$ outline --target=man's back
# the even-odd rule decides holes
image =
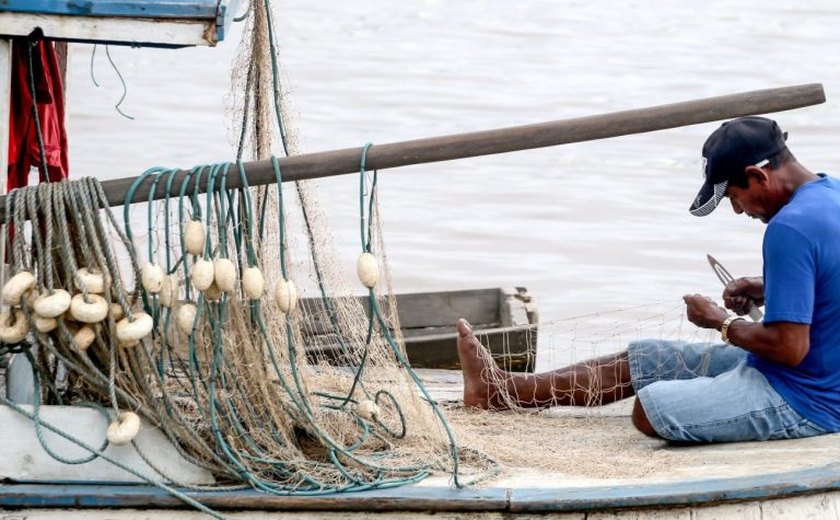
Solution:
[[[791,199],[769,222],[764,239],[765,323],[790,322],[810,325],[810,351],[797,367],[783,366],[752,356],[751,363],[765,375],[772,385],[796,411],[823,427],[840,432],[840,361],[840,180],[822,176],[817,180],[800,186]]]

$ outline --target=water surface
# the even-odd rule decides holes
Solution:
[[[310,2],[288,0],[276,3],[285,84],[304,151],[317,151],[547,121],[800,83],[823,82],[827,104],[774,115],[790,136],[791,150],[813,171],[840,170],[840,90],[840,3],[825,1],[672,2],[604,1],[416,1],[354,0]],[[677,302],[687,291],[720,295],[720,286],[705,261],[706,252],[717,256],[735,276],[760,273],[763,224],[732,213],[728,206],[703,220],[686,212],[700,184],[700,146],[718,122],[635,136],[385,171],[380,174],[380,193],[388,248],[396,289],[402,292],[495,286],[526,286],[539,303],[543,320],[651,302]],[[230,117],[230,62],[236,51],[235,35],[215,49],[158,50],[115,48],[110,50],[130,89],[122,108],[136,119],[126,121],[113,108],[122,88],[100,51],[93,66],[100,88],[90,80],[90,47],[73,45],[68,92],[72,174],[114,178],[134,175],[152,165],[186,166],[233,159],[236,128]],[[358,249],[356,177],[348,176],[319,181],[334,223],[334,233],[351,267]]]

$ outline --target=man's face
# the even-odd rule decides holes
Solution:
[[[728,186],[725,195],[730,200],[733,210],[736,214],[740,214],[744,213],[750,217],[758,219],[766,224],[775,213],[768,208],[768,197],[766,186],[762,183],[757,181],[754,177],[750,176],[748,179],[748,188],[742,188],[732,185]]]

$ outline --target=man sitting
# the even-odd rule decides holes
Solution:
[[[811,172],[798,163],[786,146],[787,133],[782,133],[775,121],[760,117],[744,117],[725,123],[708,138],[703,148],[705,182],[689,210],[696,216],[707,216],[726,196],[737,214],[744,213],[767,224],[763,245],[763,277],[738,279],[727,285],[722,296],[725,306],[737,314],[733,316],[704,295],[684,295],[688,319],[699,327],[720,330],[723,344],[689,344],[677,341],[647,340],[631,343],[626,351],[541,374],[507,373],[498,367],[463,319],[458,322],[458,350],[464,378],[464,404],[469,407],[493,409],[607,404],[636,395],[632,416],[633,425],[644,434],[678,442],[723,442],[807,437],[840,431],[840,205],[840,180]],[[749,323],[741,317],[754,305],[766,305],[762,323]]]

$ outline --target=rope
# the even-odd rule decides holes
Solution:
[[[374,320],[378,323],[382,335],[387,341],[398,361],[405,369],[415,383],[418,389],[429,403],[444,429],[448,438],[453,467],[453,481],[456,487],[463,487],[459,473],[460,456],[454,435],[443,413],[435,400],[433,400],[423,384],[421,379],[411,367],[402,350],[389,332],[388,325],[381,312],[376,296],[374,288],[369,288],[370,321],[369,332],[373,329]],[[360,161],[360,205],[361,248],[363,253],[370,253],[372,246],[373,207],[376,199],[377,173],[374,169],[366,215],[365,208],[365,184],[366,162],[367,154],[373,143],[367,143],[362,150]]]
[[[96,448],[78,438],[67,433],[61,428],[41,419],[38,412],[30,412],[0,394],[0,403],[23,415],[42,427],[47,429],[90,453],[94,458],[101,458],[115,466],[166,492],[187,504],[219,520],[226,520],[224,516],[180,491],[166,484],[141,473],[130,466],[104,453],[104,448]],[[39,441],[48,453],[52,456],[55,452],[48,449],[41,435]],[[68,463],[67,459],[59,458],[59,462]]]
[[[201,165],[190,170],[175,191],[175,170],[158,166],[145,170],[128,188],[121,222],[108,210],[102,186],[94,179],[63,182],[33,189],[14,190],[7,199],[16,230],[31,222],[31,244],[26,244],[25,233],[16,233],[12,246],[15,270],[34,270],[39,292],[79,291],[85,302],[95,297],[79,279],[78,266],[101,270],[109,281],[101,295],[126,317],[119,320],[111,314],[97,325],[93,343],[84,349],[75,336],[80,324],[60,315],[54,332],[30,334],[31,346],[16,347],[33,358],[45,403],[92,401],[109,407],[115,416],[129,410],[160,429],[186,459],[213,472],[225,488],[247,486],[270,494],[310,496],[400,486],[420,481],[434,471],[451,471],[456,486],[464,486],[460,461],[467,451],[460,449],[442,411],[423,386],[390,331],[373,287],[367,291],[368,318],[360,304],[335,297],[329,284],[335,277],[322,254],[318,226],[319,215],[305,183],[294,184],[307,239],[306,267],[292,258],[293,246],[287,218],[291,206],[276,157],[271,156],[277,191],[262,190],[256,210],[242,163],[247,125],[258,116],[258,76],[269,77],[255,64],[250,64],[236,163]],[[304,285],[307,275],[318,285],[326,331],[334,338],[349,370],[319,364],[307,346],[316,327],[301,307],[281,314],[279,305],[260,298],[246,299],[244,288],[213,285],[200,289],[194,284],[194,270],[205,261],[222,267],[229,258],[239,279],[246,268],[271,266],[264,279]],[[142,288],[133,218],[143,219],[147,238],[144,255],[148,262],[163,265],[164,275],[184,278],[173,307],[164,307],[161,296]],[[283,116],[279,71],[269,0],[250,5],[255,30],[268,32],[273,110],[285,155],[292,151]],[[368,143],[360,156],[359,210],[361,250],[366,253],[378,252],[377,171],[366,187]],[[135,344],[122,344],[116,335],[122,325],[137,323],[144,311],[153,319],[152,331]],[[200,255],[188,253],[183,228],[190,219],[200,220],[205,238]],[[139,454],[158,475],[144,478],[187,502],[187,496],[160,481],[166,479],[148,453]],[[148,182],[150,189],[143,217],[130,211],[138,189]],[[116,248],[125,249],[131,269],[123,280]],[[369,401],[380,408],[376,415],[363,415],[359,409]],[[241,188],[229,189],[228,175],[239,175]],[[277,248],[263,248],[263,239],[277,240]],[[101,456],[103,448],[86,448],[92,457]],[[152,194],[165,191],[162,202],[154,202]],[[269,212],[269,196],[276,205],[276,215]],[[257,127],[253,138],[267,142]],[[24,304],[27,320],[36,315]],[[37,419],[36,429],[51,427]]]

